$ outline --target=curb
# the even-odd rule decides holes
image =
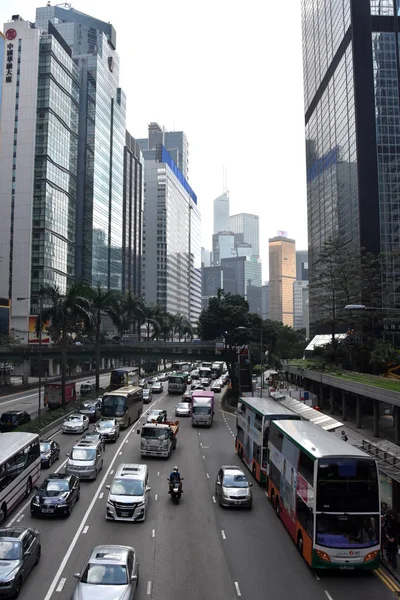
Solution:
[[[381,565],[385,570],[388,574],[389,573],[392,578],[399,584],[400,584],[400,574],[393,570],[384,559],[381,558]]]

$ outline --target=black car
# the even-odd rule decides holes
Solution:
[[[0,596],[3,598],[14,598],[18,597],[23,583],[29,574],[32,568],[39,563],[41,555],[40,533],[36,530],[31,528],[14,527],[0,528]]]
[[[40,486],[35,486],[36,492],[31,501],[30,510],[32,516],[69,516],[75,503],[79,500],[80,494],[80,482],[77,476],[70,474],[55,473],[48,476]],[[1,587],[0,589],[0,597],[1,595]]]
[[[182,397],[182,402],[191,402],[193,393],[193,391],[189,390],[185,392]]]
[[[11,431],[24,424],[31,421],[31,416],[25,411],[11,410],[2,414],[0,418],[0,431],[3,432]]]
[[[54,462],[60,458],[60,446],[56,441],[52,440],[47,440],[41,439],[40,444],[41,466],[44,467],[50,467],[52,464]]]
[[[83,402],[78,412],[87,416],[90,422],[96,422],[100,418],[101,414],[101,399],[94,400],[88,401]]]

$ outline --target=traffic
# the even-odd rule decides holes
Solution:
[[[200,369],[190,364],[183,393],[168,394],[166,385],[148,406],[144,405],[137,386],[124,385],[130,392],[115,389],[119,401],[106,402],[96,421],[73,432],[63,433],[64,428],[42,441],[33,434],[5,433],[0,437],[33,435],[24,444],[25,465],[33,474],[31,488],[24,469],[15,478],[23,498],[17,508],[8,510],[0,534],[0,596],[42,599],[115,598],[193,599],[218,598],[229,600],[239,597],[255,599],[274,598],[296,599],[305,593],[310,600],[343,600],[354,593],[365,599],[393,597],[395,583],[388,584],[376,571],[360,573],[356,579],[349,574],[308,569],[306,541],[301,553],[286,530],[291,516],[293,492],[292,471],[302,432],[294,429],[297,425],[310,426],[307,436],[312,439],[316,425],[296,419],[265,419],[265,423],[248,428],[239,417],[245,408],[240,405],[237,417],[221,410],[218,393],[209,389],[216,380],[223,390],[228,380],[226,373],[213,372],[206,390],[190,390],[192,383],[201,380]],[[334,522],[323,513],[318,523],[318,549],[333,546],[352,535],[364,540],[354,542],[355,556],[367,556],[368,552],[379,552],[379,547],[370,545],[372,538],[379,543],[379,527],[374,529],[376,497],[371,466],[361,471],[356,463],[357,483],[364,482],[363,497],[373,490],[363,519],[338,517]],[[310,501],[313,485],[325,504],[324,486],[336,504],[343,494],[351,504],[340,507],[343,516],[355,511],[348,489],[354,466],[345,463],[308,486]],[[244,435],[261,427],[260,450]],[[346,494],[331,492],[339,472],[346,487]],[[2,580],[2,555],[15,566]],[[12,560],[5,554],[11,540],[19,544]],[[196,405],[207,421],[193,421]],[[7,458],[0,444],[0,469]],[[276,511],[276,495],[283,498]],[[273,464],[279,477],[271,476]],[[259,483],[262,470],[266,480]],[[15,439],[15,444],[20,445],[23,438]],[[255,399],[246,398],[248,406]],[[252,467],[258,459],[259,469]],[[270,500],[274,488],[275,501]]]

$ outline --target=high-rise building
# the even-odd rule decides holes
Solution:
[[[236,244],[236,255],[240,257],[241,256],[249,256],[249,257],[253,256],[253,248],[251,244],[244,242],[240,242]]]
[[[293,282],[293,326],[296,330],[301,329],[308,329],[308,323],[304,321],[305,310],[305,306],[308,305],[308,282],[306,281],[297,280]]]
[[[141,295],[142,245],[143,215],[144,160],[141,151],[135,140],[127,130],[124,152],[124,177],[123,234],[122,245],[123,249],[122,258],[122,292],[130,292],[134,295]]]
[[[308,281],[308,250],[296,250],[296,279],[299,281]]]
[[[207,309],[210,298],[217,296],[219,289],[223,289],[225,293],[236,293],[236,287],[235,270],[229,267],[217,266],[207,267],[203,269],[202,282],[202,309]]]
[[[251,245],[252,247],[252,255],[259,259],[259,216],[245,213],[230,216],[229,225],[229,230],[230,230],[237,234],[243,234],[243,238],[242,241]]]
[[[208,250],[203,247],[201,247],[201,266],[202,268],[206,268],[211,266],[212,256],[212,251]]]
[[[261,291],[262,296],[261,297],[261,313],[262,319],[269,319],[270,317],[269,302],[269,282],[265,282],[262,286]]]
[[[119,85],[119,57],[116,51],[116,32],[112,25],[70,8],[66,9],[58,6],[47,6],[36,10],[36,25],[48,31],[50,23],[56,29],[72,52],[72,56],[80,71],[80,97],[78,152],[78,177],[76,189],[76,237],[75,272],[78,279],[118,290],[122,290],[123,220],[123,176],[126,102],[124,93]]]
[[[212,265],[215,266],[220,265],[223,258],[228,258],[232,257],[236,255],[235,246],[235,240],[233,232],[227,231],[222,231],[213,234],[212,239],[213,248],[212,253]]]
[[[241,295],[247,299],[248,294],[247,293],[248,286],[261,287],[261,262],[253,256],[252,257],[246,256],[227,258],[221,260],[221,266],[225,267],[229,267],[233,269],[235,273],[236,289],[235,293]]]
[[[214,234],[224,231],[230,231],[229,214],[230,209],[229,206],[229,196],[227,192],[225,192],[218,197],[214,199],[213,210],[214,208]]]
[[[10,324],[16,335],[24,341],[28,340],[29,316],[37,311],[37,301],[28,299],[38,293],[42,284],[57,285],[63,294],[75,276],[78,160],[78,122],[80,107],[80,74],[69,47],[50,23],[46,34],[16,14],[12,21],[5,24],[6,48],[3,64],[5,68],[1,110],[0,181],[0,296],[11,300],[11,315]]]
[[[324,242],[330,237],[337,237],[343,245],[350,245],[357,250],[364,247],[372,253],[391,252],[400,246],[400,209],[398,201],[400,172],[400,130],[398,38],[399,24],[395,9],[396,3],[390,0],[302,0],[302,11],[307,177],[308,227],[310,284],[313,280],[313,265]],[[384,286],[389,292],[383,300],[383,305],[397,305],[400,301],[400,293],[397,261],[392,261],[382,273]],[[312,324],[318,320],[318,291],[310,288],[310,319]]]
[[[144,204],[143,255],[142,284],[143,294],[148,302],[159,304],[162,309],[173,314],[180,314],[187,317],[193,325],[197,322],[201,309],[201,219],[197,204],[197,197],[163,145],[158,145],[156,150],[143,150],[145,182]]]
[[[270,311],[270,319],[273,320],[283,322],[284,325],[293,326],[293,284],[296,278],[296,260],[295,241],[282,236],[278,236],[273,238],[269,239],[269,289]]]
[[[139,139],[137,141],[142,151],[147,150],[156,150],[159,145],[163,145],[165,147],[175,164],[179,169],[187,181],[189,180],[189,146],[186,135],[183,131],[178,131],[168,132],[157,123],[152,121],[148,126],[148,137]]]
[[[5,76],[4,73],[4,69],[5,65],[4,60],[4,55],[5,49],[6,39],[3,33],[0,30],[0,110],[1,112],[2,96],[2,90]]]
[[[247,287],[246,293],[247,295],[247,299],[249,306],[249,312],[257,314],[261,316],[262,310],[262,287],[249,284]]]

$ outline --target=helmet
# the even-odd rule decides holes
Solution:
[[[175,465],[173,470],[175,471],[178,471],[178,467],[176,466]]]

